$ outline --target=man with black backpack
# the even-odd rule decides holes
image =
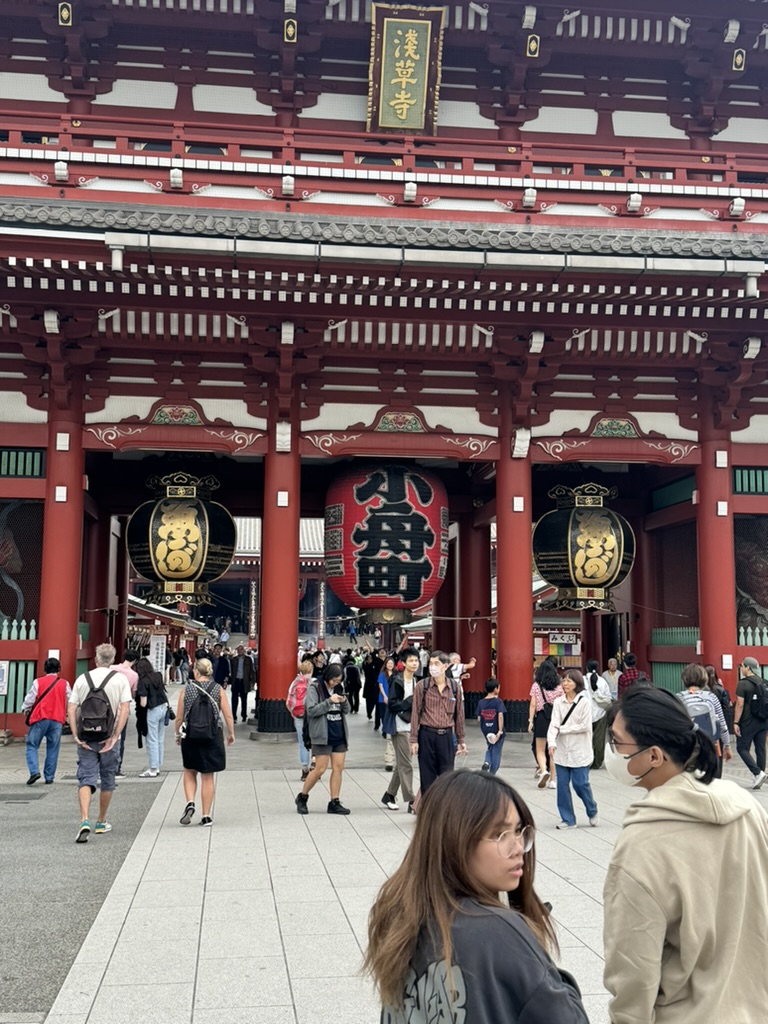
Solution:
[[[740,677],[736,690],[736,704],[734,712],[734,731],[737,737],[737,751],[754,777],[751,789],[759,789],[766,780],[766,739],[768,732],[768,684],[760,675],[760,666],[755,658],[745,656],[740,667]],[[755,759],[751,754],[751,747],[754,742],[755,748]]]
[[[125,675],[110,667],[115,661],[116,651],[112,644],[101,644],[96,649],[95,659],[96,667],[78,677],[72,689],[68,707],[68,721],[78,747],[77,772],[81,820],[76,839],[77,843],[86,843],[92,830],[90,820],[90,804],[93,793],[100,787],[99,817],[93,830],[97,835],[112,831],[112,825],[105,820],[115,785],[115,776],[119,762],[119,737],[128,717],[132,697],[129,682]]]

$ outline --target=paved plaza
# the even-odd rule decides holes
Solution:
[[[379,1020],[379,1009],[370,982],[359,974],[369,908],[383,879],[400,863],[416,821],[411,815],[386,811],[380,802],[389,778],[383,766],[384,743],[362,715],[350,717],[350,749],[341,798],[353,811],[347,818],[326,815],[327,789],[321,784],[311,793],[308,817],[296,815],[293,799],[300,787],[296,743],[249,740],[250,728],[239,724],[227,771],[218,777],[213,828],[200,828],[196,821],[184,829],[178,821],[184,805],[179,752],[168,729],[165,769],[157,780],[137,778],[146,764],[144,752],[136,749],[133,720],[126,762],[129,778],[120,784],[109,815],[115,830],[78,847],[74,842],[77,820],[74,744],[64,740],[56,786],[27,788],[22,742],[0,749],[0,791],[11,803],[0,802],[3,834],[23,835],[4,871],[1,943],[26,950],[31,944],[36,870],[62,863],[77,886],[87,872],[102,883],[103,903],[75,908],[65,881],[59,896],[48,894],[45,960],[39,961],[40,986],[34,968],[19,978],[0,972],[0,1024],[368,1024]],[[533,811],[537,826],[537,890],[554,908],[564,966],[578,978],[591,1024],[607,1022],[607,997],[602,984],[602,888],[606,868],[627,804],[639,794],[612,782],[603,770],[591,774],[601,825],[591,829],[579,804],[579,830],[558,833],[554,791],[535,788],[529,744],[511,736],[505,746],[501,774],[519,789]],[[477,726],[469,724],[467,768],[478,768],[483,750]],[[727,774],[746,786],[749,775],[737,759]],[[755,794],[765,804],[768,793]]]

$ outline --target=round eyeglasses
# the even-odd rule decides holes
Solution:
[[[528,853],[533,848],[535,837],[535,828],[529,824],[520,830],[508,830],[501,833],[496,839],[486,838],[485,841],[495,842],[500,856],[504,858],[509,858],[513,856],[518,847],[522,847],[522,853]]]

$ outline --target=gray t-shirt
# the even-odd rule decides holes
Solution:
[[[381,1024],[494,1024],[589,1024],[577,987],[556,968],[522,917],[513,910],[489,907],[465,898],[452,926],[453,964],[450,979],[445,962],[435,948],[426,930],[422,930],[405,987],[403,1008],[383,1007],[381,1015]]]

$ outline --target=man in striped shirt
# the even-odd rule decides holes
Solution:
[[[466,753],[463,695],[460,683],[453,682],[447,673],[450,662],[449,655],[441,651],[433,651],[428,662],[428,676],[417,685],[414,690],[410,731],[411,753],[418,754],[422,798],[431,784],[442,773],[453,770],[455,753]],[[454,733],[458,745],[454,749]]]

